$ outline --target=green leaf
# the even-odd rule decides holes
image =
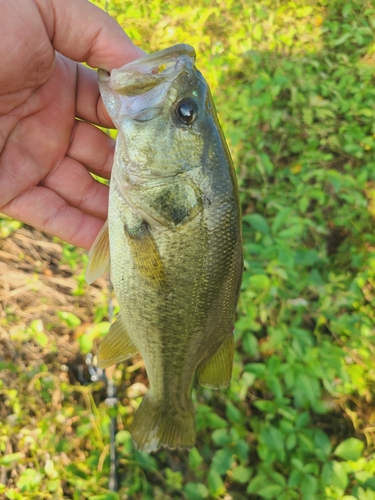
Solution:
[[[260,24],[256,24],[253,29],[253,37],[256,41],[260,41],[262,37],[263,33],[263,32],[262,28]]]
[[[364,447],[364,443],[356,438],[349,438],[338,445],[334,452],[337,456],[343,459],[356,461],[361,457]]]
[[[271,411],[275,409],[275,405],[273,401],[261,400],[254,402],[254,406],[260,410],[261,411],[267,413],[271,413],[273,412]]]
[[[224,495],[226,491],[224,484],[219,474],[215,472],[215,471],[211,469],[208,474],[207,479],[209,490],[211,495],[216,498],[219,496]]]
[[[276,471],[270,470],[269,475],[272,480],[274,483],[283,487],[287,486],[286,485],[286,480],[284,476]]]
[[[0,465],[7,467],[12,464],[12,463],[23,459],[25,456],[24,454],[20,452],[15,452],[17,453],[8,454],[1,457],[0,458]]]
[[[77,316],[70,312],[64,311],[57,311],[57,314],[59,318],[67,324],[70,328],[74,328],[78,327],[81,323],[81,321]]]
[[[216,414],[212,412],[211,412],[206,415],[207,421],[207,426],[210,428],[223,428],[227,426],[227,421],[222,418]]]
[[[56,479],[58,476],[58,472],[56,471],[54,461],[48,458],[47,458],[45,462],[44,469],[45,474],[50,478],[52,479]]]
[[[93,347],[93,341],[92,337],[86,334],[81,334],[83,335],[79,336],[77,340],[80,348],[80,350],[83,354],[87,354],[92,351]]]
[[[333,42],[333,46],[337,46],[342,44],[354,35],[350,32],[349,32],[347,33],[346,33],[337,39]]]
[[[336,461],[333,461],[332,464],[333,467],[332,484],[344,490],[345,490],[349,482],[347,473],[344,468],[342,464]]]
[[[253,477],[249,484],[247,488],[247,493],[254,493],[258,492],[260,488],[264,486],[267,483],[268,479],[264,474],[260,473]]]
[[[307,500],[315,500],[316,498],[316,492],[318,488],[318,482],[316,478],[309,474],[305,475],[301,483],[301,491],[303,495],[303,497]]]
[[[291,473],[289,477],[288,484],[289,486],[294,488],[300,486],[303,477],[303,473],[298,470],[296,470],[294,469]]]
[[[276,485],[268,485],[263,488],[260,489],[257,493],[260,497],[268,499],[272,499],[274,498],[276,499],[278,495],[282,492],[283,488],[282,486]]]
[[[189,500],[201,500],[207,498],[209,494],[209,492],[207,488],[204,484],[200,483],[199,483],[190,482],[185,485],[184,490],[185,493],[188,499]]]
[[[254,356],[258,351],[258,341],[254,334],[253,334],[249,332],[245,332],[243,335],[242,340],[242,345],[245,352],[250,356]]]
[[[124,430],[120,430],[116,435],[116,444],[119,445],[127,444],[131,438],[129,431]]]
[[[76,433],[78,437],[82,437],[81,438],[86,436],[89,435],[92,430],[92,423],[90,422],[88,423],[84,423],[78,426],[76,430]]]
[[[291,433],[287,436],[285,444],[286,448],[286,449],[291,450],[296,446],[297,441],[297,437],[296,433]]]
[[[6,493],[7,497],[6,498],[10,500],[23,500],[25,499],[24,495],[19,493],[14,489],[8,489]]]
[[[39,332],[34,335],[35,342],[36,341],[42,348],[46,347],[49,341],[49,337],[43,332]]]
[[[228,444],[231,442],[231,438],[229,434],[227,429],[216,429],[211,435],[213,442],[217,445],[221,447],[224,445]]]
[[[247,363],[244,368],[246,372],[254,373],[256,376],[260,377],[264,374],[266,370],[266,366],[262,363]]]
[[[270,280],[268,276],[264,274],[257,274],[250,276],[250,277],[248,281],[249,285],[249,286],[260,289],[265,289],[269,287],[270,285]]]
[[[268,235],[270,232],[268,224],[266,220],[262,215],[255,213],[251,214],[249,214],[243,217],[243,220],[249,223],[254,230],[260,232],[260,233]]]
[[[227,448],[226,448],[216,451],[216,452],[212,460],[212,470],[219,474],[225,474],[230,469],[233,462],[233,454],[231,450]]]
[[[138,463],[144,470],[149,471],[153,471],[158,470],[158,467],[156,459],[148,453],[144,452],[140,452],[136,451],[135,453],[135,457]]]
[[[231,479],[235,482],[244,483],[248,482],[251,476],[252,470],[249,468],[242,465],[240,465],[233,469]]]
[[[344,18],[348,17],[348,16],[351,11],[352,7],[351,2],[350,4],[349,2],[345,4],[342,9],[342,15]]]
[[[232,404],[229,402],[227,402],[226,409],[226,415],[228,419],[228,420],[233,422],[238,423],[242,421],[242,415],[238,408],[237,408]]]
[[[299,442],[301,446],[301,448],[307,451],[313,452],[315,449],[315,447],[312,439],[304,433],[303,432],[299,432],[298,435]]]
[[[291,208],[282,208],[277,214],[273,220],[272,225],[272,234],[276,234],[285,223],[287,221],[292,210]]]
[[[284,449],[284,444],[283,435],[280,430],[273,426],[269,425],[263,429],[261,433],[261,439],[266,445],[270,449],[281,451]]]
[[[181,489],[182,485],[183,478],[181,472],[177,471],[173,471],[169,468],[166,468],[165,471],[166,478],[166,482],[169,487],[173,489]]]
[[[233,449],[235,454],[236,454],[239,459],[245,462],[247,461],[249,457],[248,457],[250,446],[244,439],[238,439],[236,441]]]
[[[277,235],[280,238],[287,239],[292,238],[298,235],[302,232],[303,228],[304,227],[300,224],[296,224],[286,229],[280,231]]]
[[[16,372],[17,370],[17,366],[14,364],[10,362],[6,362],[0,361],[0,370],[8,370],[11,372]]]
[[[331,443],[328,437],[322,430],[318,429],[317,429],[314,434],[314,443],[316,450],[316,452],[321,451],[323,454],[323,456],[328,456],[331,452]]]
[[[304,412],[297,415],[295,423],[296,424],[296,428],[301,429],[305,428],[308,425],[310,417],[308,412]]]
[[[270,389],[275,396],[276,399],[281,399],[283,396],[283,391],[282,386],[277,376],[270,376],[267,381],[267,384]]]
[[[36,470],[28,468],[22,473],[17,482],[18,489],[19,487],[22,492],[26,492],[35,491],[41,483],[43,478],[41,473]]]
[[[34,320],[33,320],[30,325],[30,328],[33,333],[34,334],[43,333],[44,329],[44,326],[42,320],[38,319]]]
[[[372,489],[374,492],[375,490],[375,477],[369,477],[365,482],[365,486]]]
[[[203,459],[198,450],[196,450],[198,449],[194,447],[190,450],[188,458],[189,466],[192,469],[196,469],[202,463]]]

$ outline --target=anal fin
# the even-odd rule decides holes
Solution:
[[[103,369],[127,359],[134,355],[139,351],[133,343],[127,333],[120,315],[116,321],[112,324],[108,333],[100,344],[98,355],[98,366]]]
[[[89,260],[85,275],[86,282],[90,284],[94,282],[98,278],[105,272],[109,264],[110,255],[109,246],[108,221],[106,221],[102,228],[99,232],[89,252]]]
[[[230,382],[232,371],[234,352],[234,338],[232,333],[224,342],[213,356],[212,358],[198,368],[198,380],[200,385],[210,388],[223,388],[228,386]]]

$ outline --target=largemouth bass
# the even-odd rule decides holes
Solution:
[[[124,360],[138,352],[142,354],[149,379],[150,387],[134,417],[130,430],[136,448],[152,452],[162,446],[173,448],[193,446],[195,441],[195,419],[191,393],[195,375],[202,386],[213,388],[227,387],[230,381],[234,350],[233,326],[243,267],[238,189],[234,169],[207,83],[195,66],[195,50],[187,45],[178,45],[134,61],[109,73],[99,70],[99,80],[101,95],[118,132],[110,189],[108,222],[100,232],[92,247],[86,277],[90,283],[104,272],[110,260],[112,281],[121,312],[100,346],[98,357],[99,366],[104,368]]]

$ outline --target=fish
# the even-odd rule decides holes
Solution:
[[[133,61],[109,73],[98,69],[100,92],[107,110],[118,131],[110,184],[108,218],[90,250],[86,278],[90,284],[102,274],[110,264],[112,282],[120,310],[119,315],[100,345],[98,353],[98,366],[104,368],[123,361],[138,353],[142,354],[149,381],[149,388],[134,416],[129,429],[136,449],[152,453],[162,447],[173,449],[193,447],[196,439],[195,410],[192,398],[192,390],[195,378],[201,386],[216,389],[227,387],[230,383],[234,353],[234,323],[242,276],[243,259],[238,185],[233,164],[216,112],[208,84],[195,64],[196,56],[194,48],[186,44],[179,44]]]

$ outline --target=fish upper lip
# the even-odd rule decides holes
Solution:
[[[110,73],[107,71],[103,69],[99,68],[97,72],[98,73],[98,77],[100,82],[108,82],[110,79]]]
[[[147,54],[128,63],[119,68],[115,68],[110,72],[100,68],[98,70],[99,82],[113,82],[112,74],[116,74],[118,72],[130,72],[135,71],[153,74],[159,74],[154,71],[158,64],[176,59],[176,61],[183,56],[187,56],[191,58],[195,61],[196,57],[196,53],[194,48],[187,44],[179,44],[151,54]],[[155,63],[150,67],[150,63]]]
[[[100,81],[107,82],[111,90],[126,96],[134,96],[136,92],[142,93],[169,82],[170,83],[183,71],[194,66],[196,57],[194,48],[185,44],[180,44],[149,55],[148,55],[130,62],[119,68],[112,70],[108,79],[107,75],[100,72],[99,77]]]
[[[130,62],[118,69],[126,69],[141,65],[148,64],[149,62],[164,61],[168,59],[176,58],[179,56],[186,55],[194,59],[195,62],[196,54],[195,49],[191,46],[187,44],[177,44],[177,45],[170,47],[160,51],[143,56]]]

